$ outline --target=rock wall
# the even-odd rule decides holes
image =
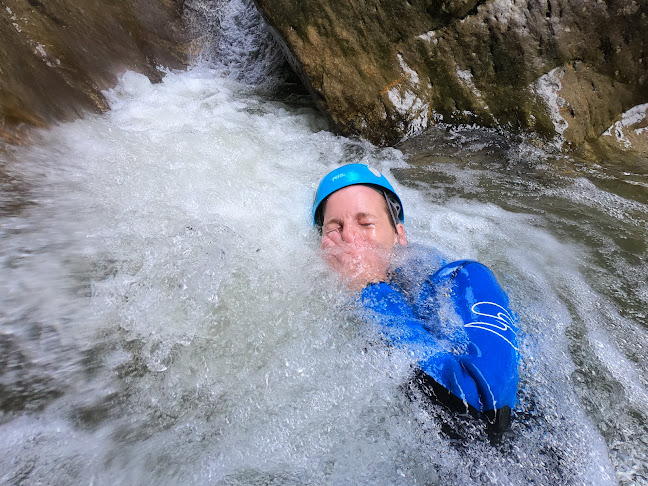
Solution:
[[[19,143],[25,134],[25,129],[32,126],[43,127],[54,121],[74,117],[85,111],[101,112],[108,108],[101,91],[115,85],[117,73],[130,68],[145,74],[153,80],[162,78],[157,66],[180,67],[186,62],[189,39],[182,20],[182,0],[130,0],[111,2],[96,0],[2,0],[0,6],[0,139]]]
[[[361,135],[378,144],[392,144],[439,121],[450,123],[472,123],[534,133],[565,148],[597,138],[628,110],[648,101],[648,2],[636,0],[352,0],[333,2],[329,0],[254,0],[317,103],[339,133]]]

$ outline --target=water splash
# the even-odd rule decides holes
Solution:
[[[425,191],[393,182],[408,206],[410,240],[426,244],[432,240],[448,254],[482,259],[498,270],[521,315],[525,338],[521,404],[507,450],[492,448],[478,426],[471,429],[472,442],[456,449],[441,432],[444,412],[411,400],[405,391],[411,370],[410,358],[371,343],[350,302],[319,259],[316,233],[309,224],[309,207],[317,180],[341,160],[365,162],[405,179],[409,166],[398,151],[337,137],[323,130],[320,116],[311,109],[268,100],[248,87],[201,68],[184,73],[169,73],[162,84],[152,86],[145,77],[128,72],[108,96],[113,110],[103,117],[91,117],[41,133],[39,143],[13,153],[20,163],[7,164],[15,180],[28,181],[27,206],[2,219],[3,345],[15,359],[4,368],[27,370],[27,380],[5,371],[6,390],[23,401],[3,404],[2,468],[7,482],[53,477],[59,482],[128,482],[241,484],[272,481],[310,484],[332,482],[409,484],[453,480],[466,484],[489,482],[568,481],[606,484],[613,482],[605,445],[569,383],[574,372],[568,337],[573,320],[551,275],[561,270],[574,284],[570,290],[583,297],[591,290],[582,283],[573,246],[557,241],[542,225],[542,217],[508,212],[489,202],[432,199]]]

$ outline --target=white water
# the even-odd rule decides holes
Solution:
[[[528,353],[548,353],[525,359],[523,380],[531,393],[552,393],[552,397],[533,397],[545,406],[543,421],[530,428],[520,422],[510,455],[489,447],[482,436],[468,452],[457,452],[438,433],[439,424],[399,389],[410,373],[406,361],[365,345],[362,326],[343,310],[345,298],[318,258],[318,238],[309,221],[311,199],[317,180],[341,160],[365,161],[382,170],[406,166],[396,151],[378,149],[319,131],[319,118],[313,111],[264,100],[247,87],[215,76],[211,71],[198,69],[185,73],[169,73],[161,85],[151,85],[145,77],[128,72],[110,96],[112,111],[103,117],[92,117],[42,133],[38,145],[18,151],[19,162],[12,165],[16,178],[26,182],[33,204],[3,221],[3,310],[3,333],[11,339],[10,353],[23,353],[29,379],[62,397],[42,400],[46,410],[7,416],[3,427],[2,468],[9,483],[29,468],[29,477],[53,482],[136,483],[203,483],[265,481],[319,483],[421,483],[439,474],[470,482],[484,475],[504,481],[550,478],[561,468],[539,462],[552,453],[537,447],[554,447],[566,456],[566,474],[593,483],[608,484],[611,473],[604,445],[566,385],[572,366],[566,355],[564,331],[568,311],[556,303],[546,307],[540,297],[551,291],[547,275],[578,270],[563,267],[570,251],[534,224],[534,218],[505,212],[492,204],[455,203],[442,206],[428,200],[422,192],[397,186],[407,204],[411,240],[436,244],[451,255],[480,258],[499,270],[523,316],[522,328],[533,337],[524,345]],[[543,343],[543,326],[551,326],[554,337]],[[558,368],[548,367],[548,359],[557,359]],[[552,420],[569,422],[555,429]]]
[[[631,415],[648,412],[641,346],[620,341],[621,335],[646,343],[645,330],[620,314],[611,300],[597,291],[588,274],[596,270],[587,247],[555,231],[550,212],[511,211],[480,197],[483,171],[441,164],[432,171],[455,180],[452,184],[400,184],[394,176],[412,168],[400,152],[338,137],[324,131],[321,117],[310,108],[274,101],[268,93],[223,77],[222,65],[217,72],[204,67],[167,75],[161,85],[151,85],[145,77],[128,72],[109,95],[112,111],[39,133],[35,145],[16,149],[3,158],[5,215],[0,220],[0,323],[2,412],[0,430],[0,482],[9,484],[508,484],[613,484],[618,480],[641,482],[646,449],[631,430],[626,441],[605,440],[590,408],[607,404],[619,428],[635,426]],[[371,344],[365,325],[354,316],[350,299],[319,259],[317,234],[310,224],[310,203],[318,179],[341,162],[366,162],[389,174],[404,202],[410,241],[434,245],[453,257],[477,258],[495,269],[520,317],[522,354],[520,403],[511,435],[502,446],[492,447],[476,425],[468,446],[456,446],[439,431],[445,413],[409,399],[403,388],[411,373],[407,357]],[[632,220],[646,208],[622,201],[576,178],[559,197],[589,207],[606,207]],[[547,200],[564,189],[543,187],[538,192]],[[469,197],[447,196],[447,187],[461,187]],[[511,200],[522,199],[526,189],[511,190]],[[613,376],[594,383],[588,373]]]

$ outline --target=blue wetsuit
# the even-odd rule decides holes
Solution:
[[[484,416],[499,429],[506,427],[510,420],[510,412],[515,406],[518,381],[518,351],[514,318],[509,308],[508,298],[489,269],[477,261],[463,260],[448,264],[439,269],[412,290],[400,285],[397,279],[389,283],[374,283],[364,288],[361,294],[362,305],[372,314],[371,319],[379,324],[382,336],[395,346],[403,347],[416,356],[420,373],[434,397],[453,408],[463,406],[464,410]],[[447,324],[453,317],[456,325]]]

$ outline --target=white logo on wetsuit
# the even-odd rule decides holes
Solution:
[[[488,319],[489,322],[483,320],[479,321],[475,321],[465,324],[465,327],[477,328],[494,333],[508,343],[511,347],[517,351],[517,347],[513,343],[515,340],[516,329],[513,324],[514,320],[506,308],[492,302],[477,302],[471,307],[471,311],[482,319]]]

